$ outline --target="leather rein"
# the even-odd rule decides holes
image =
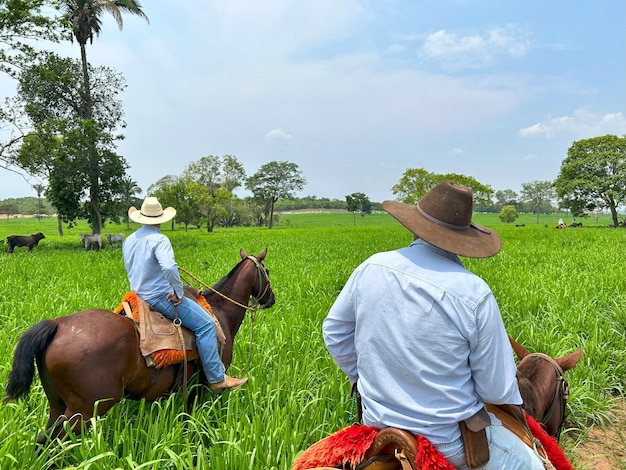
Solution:
[[[271,284],[267,270],[263,264],[254,256],[248,255],[242,261],[247,259],[252,261],[256,266],[259,282],[259,288],[257,294],[250,296],[253,301],[254,305],[245,305],[225,295],[202,281],[185,269],[179,266],[178,268],[183,278],[187,277],[192,279],[202,286],[230,302],[240,307],[251,311],[250,317],[251,321],[250,339],[249,346],[248,357],[246,365],[242,370],[242,372],[246,370],[250,364],[253,346],[254,332],[254,328],[256,316],[256,312],[266,307],[270,303],[261,304],[261,300],[268,292],[271,288]],[[183,279],[189,284],[191,284],[188,279]]]
[[[558,404],[559,405],[560,417],[557,429],[556,439],[559,438],[566,416],[566,406],[569,395],[569,386],[562,369],[556,361],[548,355],[541,353],[532,353],[525,357],[536,356],[546,361],[553,367],[557,381],[557,383],[554,396],[548,409],[544,412],[540,421],[545,429],[545,427],[554,414]]]
[[[242,308],[256,312],[266,307],[268,304],[261,304],[260,300],[264,297],[271,288],[271,283],[266,269],[258,259],[252,255],[248,255],[244,260],[247,259],[251,260],[256,266],[259,280],[259,290],[256,295],[251,295],[251,299],[254,301],[255,305],[245,305],[225,295],[202,281],[185,269],[181,267],[178,267],[179,271],[185,276],[185,275],[192,279],[204,287],[232,303]],[[186,282],[190,283],[187,279]]]

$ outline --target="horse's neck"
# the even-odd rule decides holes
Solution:
[[[243,264],[239,269],[225,285],[220,289],[222,296],[218,293],[213,293],[213,299],[211,303],[215,314],[223,327],[228,329],[234,338],[245,317],[249,299],[252,292],[252,286],[254,282],[256,273],[251,271]]]

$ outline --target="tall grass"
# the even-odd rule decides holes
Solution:
[[[212,234],[202,230],[163,229],[173,242],[179,264],[209,284],[217,281],[237,263],[239,247],[254,255],[268,246],[267,264],[278,301],[275,306],[245,321],[237,337],[231,374],[249,376],[246,386],[219,399],[206,394],[191,411],[185,408],[178,393],[153,403],[124,400],[102,418],[92,420],[92,428],[37,457],[33,443],[47,420],[47,401],[37,377],[28,399],[0,406],[0,468],[143,469],[289,469],[293,458],[310,444],[353,421],[355,412],[347,380],[326,353],[321,336],[321,323],[348,276],[359,263],[376,251],[396,249],[409,243],[412,236],[386,213],[352,219],[352,215],[292,214],[272,230],[253,228],[219,229]],[[554,230],[558,216],[535,225],[534,218],[522,227],[501,224],[496,216],[476,215],[477,222],[496,228],[503,238],[503,250],[490,259],[462,259],[466,265],[492,285],[509,333],[531,350],[558,356],[583,348],[583,360],[567,375],[571,389],[567,429],[561,441],[572,460],[589,424],[608,422],[615,397],[624,396],[626,377],[626,317],[622,294],[626,289],[626,230],[605,228],[609,221],[588,222],[580,229]],[[0,253],[0,275],[4,282],[0,295],[0,382],[4,385],[11,366],[13,348],[21,333],[36,321],[94,307],[115,308],[128,287],[119,247],[107,246],[100,253],[84,251],[78,234],[88,231],[86,223],[65,231],[64,237],[56,236],[56,220],[0,220],[0,239],[13,233],[26,234],[43,231],[46,237],[32,253],[21,247],[12,255]],[[105,228],[105,232],[126,232],[122,225]]]

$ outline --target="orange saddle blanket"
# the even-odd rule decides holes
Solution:
[[[120,314],[125,314],[134,321],[140,334],[140,349],[148,365],[160,368],[182,362],[186,358],[192,360],[199,358],[196,346],[194,333],[181,326],[182,338],[173,322],[155,310],[151,309],[149,305],[134,292],[129,292],[124,295],[120,304],[113,312]],[[210,305],[206,301],[203,296],[198,295],[196,300],[216,322],[218,342],[218,349],[220,353],[224,343],[224,335],[217,319],[213,316]],[[182,344],[184,340],[184,352]]]

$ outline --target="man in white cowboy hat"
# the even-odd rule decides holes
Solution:
[[[435,185],[415,206],[390,200],[383,202],[383,208],[414,234],[414,240],[410,246],[393,251],[375,254],[357,267],[344,286],[323,323],[324,340],[330,355],[360,393],[363,424],[380,428],[394,426],[426,437],[455,468],[508,469],[544,469],[543,462],[535,452],[485,410],[485,403],[520,406],[522,402],[516,378],[516,364],[500,312],[492,291],[484,281],[464,267],[458,256],[481,258],[495,255],[502,248],[498,233],[472,223],[472,191],[468,188],[448,181]],[[464,447],[461,429],[465,426],[476,432],[470,435],[481,438],[477,449]],[[472,459],[477,450],[482,452],[483,458]]]
[[[170,240],[160,232],[160,225],[172,219],[177,211],[170,206],[164,210],[156,197],[145,197],[140,210],[133,207],[128,210],[129,219],[143,225],[123,241],[122,252],[131,290],[169,319],[175,319],[174,305],[177,305],[178,316],[183,326],[194,332],[196,339],[196,344],[205,375],[213,392],[219,394],[238,387],[246,382],[247,378],[235,378],[225,375],[223,365],[219,356],[217,345],[215,322],[200,305],[183,296],[183,287]]]

